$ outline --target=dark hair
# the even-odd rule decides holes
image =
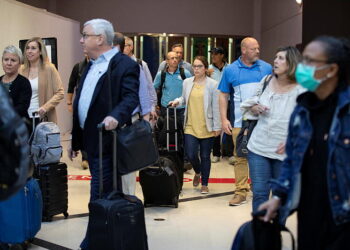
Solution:
[[[202,56],[196,56],[193,61],[194,62],[196,60],[198,60],[202,62],[206,70],[206,75],[208,76],[212,75],[208,72],[208,69],[209,65],[206,57]]]
[[[120,52],[123,53],[125,45],[125,39],[123,34],[119,32],[115,32],[114,38],[113,40],[113,44],[114,46],[119,45],[120,47]]]
[[[277,49],[276,54],[279,52],[286,52],[286,59],[288,66],[287,74],[287,78],[291,81],[295,82],[296,81],[295,76],[295,70],[296,72],[297,65],[302,59],[301,53],[300,53],[298,49],[292,46],[289,46],[285,47],[281,47]]]
[[[350,84],[350,41],[345,38],[338,38],[330,36],[320,36],[316,38],[311,42],[321,42],[324,46],[324,52],[327,58],[327,63],[334,63],[338,65],[339,69],[338,75],[339,79],[339,88],[343,88]]]
[[[170,48],[174,49],[175,47],[179,47],[183,48],[183,45],[179,43],[180,44],[176,44],[172,45],[172,47]]]

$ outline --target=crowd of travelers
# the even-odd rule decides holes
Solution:
[[[212,162],[219,165],[222,157],[228,157],[228,162],[234,166],[235,192],[228,205],[238,206],[247,202],[247,195],[251,191],[253,196],[252,211],[266,210],[266,214],[260,219],[268,221],[277,217],[282,225],[293,211],[298,211],[298,249],[347,249],[347,240],[350,234],[350,46],[347,40],[323,35],[308,43],[302,52],[292,46],[277,47],[272,65],[260,59],[260,43],[253,37],[245,37],[241,43],[241,56],[228,65],[223,47],[215,47],[210,50],[212,64],[203,56],[196,56],[191,64],[183,60],[184,48],[182,44],[174,44],[159,68],[154,80],[145,61],[135,57],[133,40],[114,30],[111,23],[102,19],[93,19],[84,24],[80,41],[85,57],[73,67],[65,100],[68,110],[73,113],[72,144],[68,151],[71,160],[82,152],[82,169],[89,169],[92,176],[90,201],[97,200],[99,191],[99,179],[97,150],[98,140],[96,125],[103,122],[107,131],[129,123],[136,114],[154,125],[155,121],[169,112],[172,117],[176,111],[183,135],[184,159],[194,168],[193,187],[199,186],[202,194],[209,194],[209,180]],[[12,45],[7,46],[2,52],[2,64],[4,75],[0,77],[0,85],[6,88],[19,115],[28,121],[28,129],[31,134],[33,122],[38,123],[44,116],[47,121],[57,122],[56,106],[64,99],[63,84],[56,68],[49,60],[45,45],[38,36],[27,40],[23,55],[20,49]],[[108,152],[103,161],[104,173],[103,185],[105,194],[112,191],[111,157]],[[136,172],[118,178],[121,189],[127,194],[135,194]],[[113,100],[113,110],[109,109],[106,98],[111,90],[114,94],[117,88],[120,95]],[[246,155],[242,155],[239,137],[243,133],[247,141]],[[106,86],[106,70],[111,70],[112,85],[110,91]],[[81,244],[82,249],[88,248],[87,237]]]

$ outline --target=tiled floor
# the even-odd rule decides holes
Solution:
[[[251,205],[251,199],[250,195],[248,203],[237,207],[232,207],[228,206],[228,202],[232,195],[226,193],[234,191],[234,184],[214,183],[209,184],[210,191],[209,195],[201,195],[198,188],[193,188],[192,183],[193,171],[189,173],[185,173],[185,178],[188,178],[188,182],[184,182],[183,193],[180,198],[179,208],[164,208],[154,207],[145,209],[147,233],[148,233],[149,250],[179,250],[194,250],[198,249],[205,250],[222,250],[230,249],[234,236],[237,231],[239,226],[250,219]],[[53,222],[43,223],[42,227],[30,249],[78,249],[80,242],[84,236],[87,224],[87,220],[89,191],[89,180],[69,180],[69,211],[70,217],[64,220],[62,215],[56,216]],[[233,166],[229,165],[226,158],[212,165],[211,178],[234,178]],[[63,161],[67,163],[69,167],[68,171],[70,175],[89,175],[89,171],[80,169],[80,160],[76,160],[72,163],[67,159],[66,152],[64,152]],[[294,215],[288,221],[287,225],[296,236],[296,220]],[[284,249],[291,249],[291,243],[288,235],[284,236]],[[142,200],[142,192],[139,184],[137,182],[136,195]],[[63,141],[65,149],[70,141]],[[156,221],[157,218],[162,218],[164,221]],[[219,194],[215,197],[212,197],[213,194]]]

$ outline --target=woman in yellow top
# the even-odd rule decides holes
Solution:
[[[31,118],[33,117],[33,112],[38,112],[39,116],[42,117],[46,116],[49,121],[57,123],[57,117],[55,108],[64,97],[64,92],[62,83],[59,74],[54,65],[49,62],[45,45],[44,44],[40,37],[35,37],[28,40],[25,46],[24,59],[24,63],[19,70],[20,74],[28,78],[31,84],[32,90],[32,94],[30,106],[28,110],[28,113]]]
[[[217,82],[208,76],[208,63],[205,57],[201,56],[197,56],[193,63],[194,77],[184,79],[182,96],[169,103],[171,106],[175,107],[178,105],[186,105],[184,126],[185,140],[185,148],[186,154],[196,173],[193,180],[193,186],[198,186],[201,178],[201,193],[206,195],[209,191],[208,186],[208,182],[211,166],[210,155],[214,137],[221,133],[221,123],[219,109]],[[200,151],[200,160],[198,156],[198,146]]]

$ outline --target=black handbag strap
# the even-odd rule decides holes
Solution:
[[[285,225],[281,225],[278,221],[278,215],[276,218],[272,220],[272,223],[278,226],[280,232],[287,232],[291,236],[292,246],[292,250],[295,250],[295,238],[293,234]],[[265,210],[260,210],[256,212],[253,212],[252,215],[253,219],[260,220],[259,217],[265,215],[267,211]]]
[[[105,132],[105,127],[103,123],[99,124],[98,123],[99,137],[99,195],[102,199],[103,189],[103,142],[102,140],[104,130]],[[113,140],[113,151],[112,155],[113,173],[113,190],[116,191],[117,189],[117,167],[118,169],[116,156],[117,152],[117,134],[116,130],[112,130]],[[107,86],[109,94],[108,99],[108,104],[109,112],[111,112],[113,108],[112,97],[111,76],[112,68],[112,59],[109,63],[106,74],[107,80]],[[119,94],[119,90],[118,87],[116,91],[117,97]]]
[[[292,246],[292,250],[293,250],[297,249],[295,247],[295,239],[293,234],[286,226],[282,225],[280,225],[281,229],[281,231],[283,231],[289,233],[290,237],[291,235]]]

